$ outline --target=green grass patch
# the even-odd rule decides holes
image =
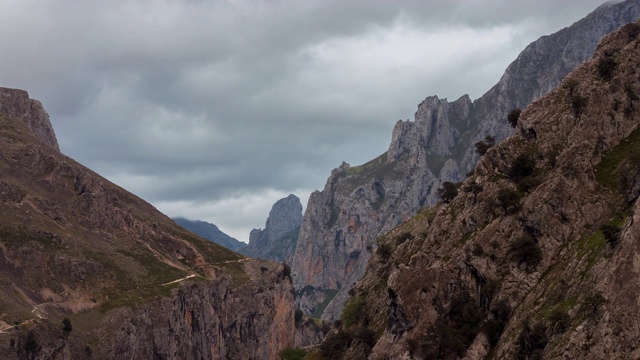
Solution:
[[[619,194],[623,190],[621,180],[620,166],[623,162],[628,161],[637,168],[640,164],[640,132],[640,128],[636,128],[626,139],[622,140],[620,144],[603,154],[601,161],[595,168],[596,179],[599,184]]]
[[[313,318],[320,319],[321,316],[330,302],[334,299],[338,292],[338,290],[325,290],[325,300],[320,304],[319,304],[317,308],[311,316]]]
[[[348,299],[343,310],[341,317],[344,326],[348,328],[358,323],[362,320],[365,315],[366,309],[366,299],[361,296],[353,296]]]
[[[404,172],[397,171],[396,166],[398,162],[396,161],[389,163],[386,152],[377,158],[359,166],[351,167],[345,170],[345,179],[343,180],[346,187],[346,191],[349,193],[355,189],[370,182],[375,179],[380,180],[404,177]]]

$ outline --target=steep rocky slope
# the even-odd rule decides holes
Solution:
[[[386,153],[362,166],[352,167],[344,163],[332,172],[324,189],[313,193],[310,197],[301,229],[293,265],[295,287],[298,293],[297,304],[306,314],[323,313],[323,318],[334,319],[338,317],[352,285],[362,277],[375,239],[415,214],[421,207],[434,204],[438,199],[435,191],[446,181],[461,181],[479,159],[474,151],[474,144],[490,135],[500,141],[513,131],[505,121],[507,113],[514,108],[523,107],[555,87],[570,70],[590,57],[599,39],[605,34],[640,17],[640,0],[629,0],[616,4],[605,4],[584,19],[552,35],[543,37],[528,46],[508,68],[498,84],[480,98],[472,102],[466,95],[452,102],[435,97],[427,97],[418,107],[414,121],[398,121],[393,130],[392,141]]]
[[[220,358],[277,359],[280,350],[294,344],[294,323],[293,290],[288,269],[281,264],[245,258],[184,230],[147,203],[106,180],[59,152],[46,112],[22,90],[0,89],[0,212],[2,219],[0,226],[0,351],[3,359],[114,359],[216,359]]]
[[[317,353],[333,359],[432,359],[436,358],[495,359],[531,358],[602,359],[631,359],[640,357],[639,297],[640,216],[640,27],[639,21],[603,38],[592,60],[569,74],[556,89],[532,104],[521,114],[515,134],[488,151],[451,201],[427,208],[380,239],[364,277],[353,290],[342,315],[342,328],[326,338]]]
[[[237,252],[239,248],[246,246],[246,244],[230,236],[223,232],[214,224],[198,220],[190,220],[183,218],[172,218],[177,224],[194,233],[217,244]]]
[[[299,234],[302,221],[302,204],[297,196],[291,194],[285,198],[279,200],[272,206],[264,229],[253,229],[250,234],[250,240],[247,246],[239,249],[239,252],[250,257],[284,262],[288,264],[292,263],[293,256]]]

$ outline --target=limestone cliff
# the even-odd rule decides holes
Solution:
[[[352,291],[342,316],[342,328],[327,337],[318,350],[320,356],[336,359],[432,359],[436,358],[493,359],[588,359],[634,359],[640,357],[640,326],[637,321],[640,271],[637,267],[640,249],[640,22],[627,25],[602,40],[592,60],[578,67],[561,82],[560,86],[523,110],[515,134],[488,151],[451,201],[425,210],[379,239],[377,248],[361,281]]]
[[[263,259],[278,261],[291,264],[299,233],[302,220],[302,204],[297,196],[291,194],[285,198],[279,200],[272,206],[264,229],[253,229],[250,234],[249,244],[245,247],[239,249],[238,251],[243,254],[252,257]]]
[[[186,231],[147,203],[58,152],[46,112],[23,91],[3,89],[0,118],[0,272],[0,351],[2,359],[217,359],[221,358],[278,359],[280,350],[295,344],[293,289],[288,268],[280,264],[246,258]]]
[[[298,293],[297,304],[306,313],[323,313],[324,318],[335,319],[339,316],[349,289],[361,278],[376,238],[415,214],[421,207],[435,204],[438,200],[436,191],[445,181],[460,182],[476,164],[478,157],[474,150],[474,144],[490,135],[501,141],[513,131],[505,120],[508,112],[515,108],[522,108],[555,87],[569,71],[590,57],[599,39],[605,34],[640,17],[640,0],[630,0],[615,4],[605,4],[580,21],[550,36],[545,36],[528,46],[508,68],[498,83],[482,97],[472,102],[466,95],[452,102],[434,96],[426,98],[418,107],[414,121],[398,121],[394,127],[390,146],[386,153],[364,165],[355,167],[344,164],[333,171],[324,189],[311,195],[303,221],[293,266],[295,287]]]

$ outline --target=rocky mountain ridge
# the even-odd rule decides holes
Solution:
[[[280,350],[306,341],[296,338],[293,291],[289,269],[281,264],[245,258],[183,229],[149,204],[60,153],[45,111],[22,90],[0,89],[0,212],[2,219],[0,226],[0,352],[5,359],[111,359],[121,357],[131,359],[217,359],[221,358],[278,359]]]
[[[255,258],[272,260],[291,264],[299,233],[302,220],[302,204],[297,196],[291,194],[286,197],[277,201],[272,207],[266,222],[264,229],[254,229],[251,231],[248,245],[239,249],[240,253]]]
[[[223,232],[214,224],[198,220],[190,220],[178,217],[173,219],[177,224],[194,233],[229,249],[237,252],[242,247],[246,246],[246,244],[230,236]]]
[[[474,102],[466,95],[453,102],[435,97],[429,97],[419,105],[414,121],[398,121],[393,130],[392,140],[387,153],[361,166],[352,167],[345,163],[333,171],[323,190],[311,194],[301,229],[293,265],[297,306],[308,314],[320,314],[327,319],[335,319],[339,316],[351,286],[361,278],[377,237],[410,218],[422,207],[435,204],[438,199],[436,191],[445,181],[459,182],[474,166],[478,158],[473,145],[490,134],[500,141],[513,132],[505,120],[507,113],[514,108],[522,108],[555,87],[570,70],[590,57],[599,39],[605,34],[640,17],[640,1],[629,0],[616,4],[606,4],[573,25],[552,35],[543,37],[528,46],[508,68],[498,84]]]
[[[450,203],[440,202],[435,207],[427,208],[377,241],[378,246],[362,279],[352,291],[342,316],[342,327],[327,337],[318,350],[319,357],[337,359],[430,359],[434,358],[491,359],[603,358],[627,359],[640,357],[639,326],[635,315],[639,311],[638,266],[640,225],[640,21],[604,37],[591,60],[571,72],[558,87],[525,109],[518,120],[515,134],[487,151]]]

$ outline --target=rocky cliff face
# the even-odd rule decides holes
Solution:
[[[342,317],[342,328],[326,338],[318,353],[336,359],[401,359],[462,358],[466,359],[561,358],[639,358],[639,327],[635,314],[640,311],[637,263],[640,249],[640,22],[626,26],[603,39],[591,60],[568,75],[557,88],[529,106],[522,114],[515,134],[486,153],[453,200],[419,212],[416,216],[381,238],[364,277],[353,290]]]
[[[422,207],[438,202],[436,191],[445,181],[459,182],[476,164],[478,157],[474,150],[474,144],[490,135],[501,141],[513,131],[505,120],[509,110],[523,107],[555,87],[568,72],[591,56],[598,41],[604,34],[640,17],[640,1],[635,0],[603,5],[584,19],[552,35],[543,37],[528,46],[508,68],[498,84],[480,98],[472,102],[466,95],[453,102],[435,97],[429,97],[418,106],[414,121],[398,121],[393,130],[392,141],[386,153],[366,164],[354,168],[346,164],[333,171],[323,191],[312,193],[304,218],[294,260],[294,285],[298,292],[297,305],[307,313],[323,313],[324,318],[335,319],[339,316],[349,289],[363,274],[376,238],[410,217]]]
[[[179,225],[192,232],[219,245],[223,246],[231,250],[235,251],[247,245],[246,244],[224,233],[214,224],[203,221],[195,220],[195,221],[182,218],[174,218],[173,220]]]
[[[26,91],[17,89],[0,88],[0,114],[8,118],[19,120],[23,121],[27,127],[40,141],[58,152],[59,148],[55,134],[47,113],[39,101],[31,99]]]
[[[50,123],[39,124],[35,121],[47,119],[22,90],[4,90],[0,123],[0,277],[0,351],[6,359],[111,359],[119,357],[130,359],[215,359],[222,358],[277,359],[280,350],[295,343],[293,289],[288,269],[281,264],[245,258],[185,230],[144,201],[113,184],[57,151],[53,151],[55,138],[46,136]],[[71,320],[65,331],[62,325],[64,318]]]
[[[240,253],[252,257],[277,261],[291,264],[299,233],[302,220],[302,204],[297,196],[291,194],[285,198],[278,200],[271,209],[264,229],[253,229],[250,234],[250,240],[248,246],[239,249]]]

